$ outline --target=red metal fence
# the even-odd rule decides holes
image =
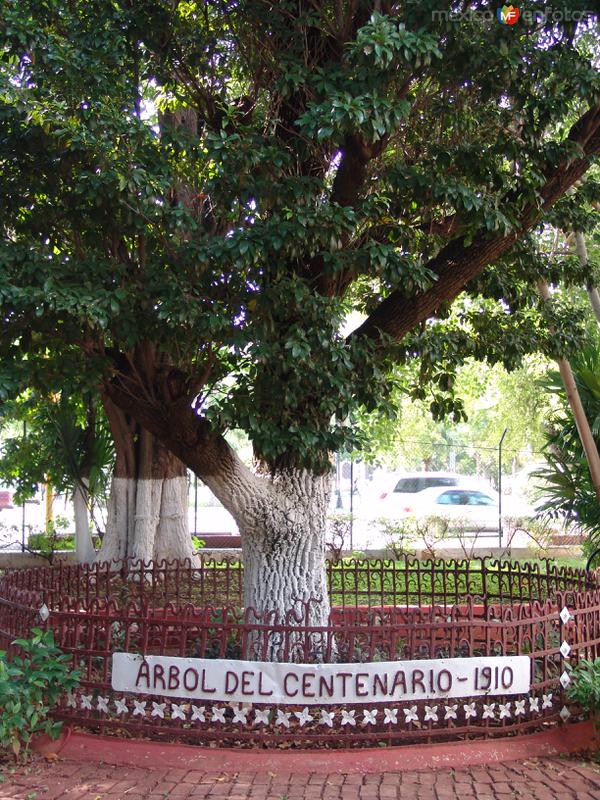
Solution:
[[[310,626],[307,606],[289,612],[260,615],[252,609],[241,609],[243,566],[235,560],[206,560],[197,568],[189,564],[62,566],[14,571],[0,578],[0,649],[41,623],[55,630],[56,640],[82,672],[81,688],[63,702],[57,717],[106,732],[113,730],[193,742],[340,746],[503,735],[533,730],[577,713],[565,698],[566,664],[598,655],[600,643],[600,589],[595,576],[581,571],[483,560],[439,562],[348,561],[327,565],[332,608],[328,626]],[[163,697],[116,693],[111,689],[111,665],[113,652],[258,661],[271,658],[308,664],[319,662],[360,663],[474,656],[528,655],[531,673],[531,692],[523,696],[472,697],[453,700],[342,704],[305,708],[291,704],[243,706],[203,700],[201,704]]]

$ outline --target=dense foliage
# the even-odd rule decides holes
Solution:
[[[449,415],[435,421],[431,412],[439,401],[440,388],[434,384],[428,387],[426,398],[414,400],[405,387],[415,385],[414,368],[400,384],[396,401],[399,410],[396,418],[391,419],[375,414],[359,415],[357,422],[364,430],[366,442],[362,455],[370,461],[391,468],[443,470],[451,469],[464,474],[483,474],[496,483],[498,468],[498,447],[503,431],[507,431],[503,441],[503,474],[511,474],[540,457],[546,423],[554,402],[543,389],[542,380],[552,365],[544,358],[528,357],[520,368],[508,373],[499,363],[491,366],[481,362],[469,361],[456,371],[452,387],[455,403],[461,407],[456,419]]]
[[[440,14],[438,2],[281,2],[222,0],[216,2],[4,0],[0,71],[0,356],[0,399],[34,383],[56,391],[71,374],[83,371],[202,475],[211,452],[202,437],[236,427],[248,432],[257,457],[274,469],[289,466],[327,470],[331,451],[360,444],[349,414],[363,408],[392,414],[390,363],[421,359],[414,396],[427,384],[439,386],[437,413],[460,412],[452,393],[454,367],[468,356],[515,365],[530,351],[561,352],[579,345],[578,309],[540,306],[535,280],[582,283],[586,275],[574,258],[548,259],[530,232],[548,222],[590,224],[582,205],[598,193],[596,184],[579,182],[600,148],[599,82],[592,45],[596,18],[578,1],[565,2],[563,21],[533,13],[513,27],[501,25],[482,2],[471,3],[469,15]],[[350,336],[341,332],[352,310],[364,320]]]
[[[545,507],[549,513],[565,515],[567,519],[574,520],[587,532],[585,547],[589,554],[600,545],[600,507],[593,487],[588,465],[575,422],[567,406],[563,385],[557,372],[551,372],[546,382],[546,388],[560,400],[561,407],[549,420],[545,446],[545,465],[536,474],[546,498]],[[592,342],[572,360],[573,372],[582,402],[597,445],[600,447],[600,343],[596,335]]]
[[[85,486],[86,493],[91,495],[92,502],[106,502],[108,474],[113,460],[113,449],[111,439],[97,399],[92,396],[78,397],[63,391],[48,396],[36,391],[31,391],[4,403],[0,410],[0,419],[6,426],[0,451],[0,482],[14,486],[16,503],[34,496],[38,485],[46,482],[59,491],[72,494],[76,486]]]
[[[598,716],[600,711],[600,659],[582,659],[575,667],[572,672],[572,682],[568,691],[568,696],[592,716],[597,736],[600,723]]]
[[[75,688],[79,682],[79,673],[71,668],[71,657],[66,655],[55,645],[53,632],[33,629],[31,638],[14,640],[21,653],[9,659],[4,651],[0,651],[0,707],[2,711],[0,718],[0,748],[12,752],[16,758],[23,752],[28,751],[34,735],[45,734],[57,739],[63,723],[52,720],[48,715],[63,694]]]

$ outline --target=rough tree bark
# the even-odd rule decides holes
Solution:
[[[273,501],[252,503],[236,518],[241,532],[244,569],[244,608],[257,610],[257,619],[265,619],[265,613],[281,617],[293,610],[293,621],[319,627],[328,625],[330,609],[325,562],[325,531],[330,481],[330,475],[315,475],[306,470],[290,470],[267,479]],[[285,647],[281,634],[275,631],[264,636],[255,635],[255,657],[272,661],[304,659],[307,645],[311,652],[311,658],[322,660],[327,657],[326,650],[328,644],[335,651],[335,642],[327,642],[318,634],[311,635],[308,640],[302,636],[288,638]]]
[[[329,493],[330,476],[314,475],[307,471],[290,471],[272,478],[273,502],[259,504],[256,508],[249,507],[237,520],[241,532],[244,562],[244,605],[257,609],[276,609],[282,611],[293,609],[299,614],[307,613],[312,624],[325,624],[329,614],[329,607],[325,566],[325,548],[324,535]]]
[[[117,455],[112,481],[108,509],[107,529],[97,559],[103,561],[130,558],[147,562],[188,558],[195,560],[188,522],[187,499],[187,470],[181,461],[169,451],[157,438],[112,404],[109,400],[105,400],[105,407],[113,435]]]
[[[203,472],[203,480],[234,517],[241,534],[244,568],[244,606],[262,612],[269,611],[284,612],[292,610],[306,615],[310,624],[321,625],[328,623],[329,609],[325,564],[325,529],[330,487],[330,474],[315,474],[307,470],[282,470],[275,473],[257,475],[245,466],[223,438],[206,430],[195,445],[209,469]],[[172,445],[180,452],[184,442]],[[197,421],[190,417],[188,421],[191,425]]]

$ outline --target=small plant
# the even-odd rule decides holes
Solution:
[[[448,538],[452,538],[454,534],[453,528],[454,522],[440,516],[434,515],[429,515],[420,520],[420,526],[419,526],[424,544],[424,554],[433,560],[437,558],[439,545],[443,544]]]
[[[438,546],[453,535],[449,521],[443,517],[434,515],[422,516],[411,515],[395,521],[388,518],[380,518],[374,522],[383,534],[386,546],[396,560],[401,559],[408,555],[414,555],[416,549],[422,548],[424,555],[435,560]]]
[[[67,519],[63,517],[57,517],[51,521],[47,530],[40,532],[38,531],[30,532],[27,545],[25,549],[29,552],[35,553],[45,559],[51,564],[53,563],[56,553],[61,550],[75,550],[75,540],[73,536],[66,535],[65,532],[69,527],[69,523]]]
[[[326,547],[331,559],[335,565],[342,559],[342,554],[350,540],[350,528],[352,520],[352,514],[336,513],[327,517],[327,536]]]
[[[373,521],[372,526],[377,528],[382,535],[384,540],[386,549],[390,551],[395,560],[399,560],[408,555],[414,555],[415,551],[414,546],[419,538],[415,529],[415,518],[411,517],[400,520],[395,520],[385,517],[380,517]]]
[[[45,734],[57,739],[63,724],[48,718],[49,713],[63,693],[76,687],[79,682],[79,673],[70,668],[70,657],[66,655],[55,645],[53,632],[33,628],[31,640],[17,639],[14,643],[23,654],[9,659],[4,651],[0,652],[0,748],[13,753],[15,759],[28,751],[33,737],[38,734]]]
[[[549,558],[556,530],[549,516],[545,515],[537,518],[507,517],[504,521],[504,528],[508,535],[508,541],[505,550],[509,556],[515,534],[521,533],[528,537],[529,541],[527,548],[530,558]]]
[[[204,548],[206,544],[205,540],[201,538],[196,536],[192,536],[192,541],[194,549],[194,552],[197,552]]]
[[[572,681],[567,693],[570,698],[589,713],[594,725],[595,735],[595,746],[597,750],[600,739],[600,658],[593,660],[583,660],[572,669],[571,674]]]
[[[593,660],[583,660],[573,668],[571,675],[572,681],[568,691],[569,697],[593,715],[599,715],[600,709],[600,658]]]
[[[463,558],[470,561],[474,558],[477,550],[480,545],[479,537],[485,534],[485,529],[476,525],[473,521],[466,518],[458,518],[452,520],[452,527],[450,533],[451,537],[456,539],[459,547],[462,552]]]

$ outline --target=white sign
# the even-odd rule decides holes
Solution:
[[[112,665],[112,688],[117,691],[181,698],[248,703],[261,703],[314,705],[337,703],[357,703],[522,694],[530,690],[530,660],[528,656],[456,658],[351,664],[321,664],[307,665],[212,659],[203,659],[114,653]]]

